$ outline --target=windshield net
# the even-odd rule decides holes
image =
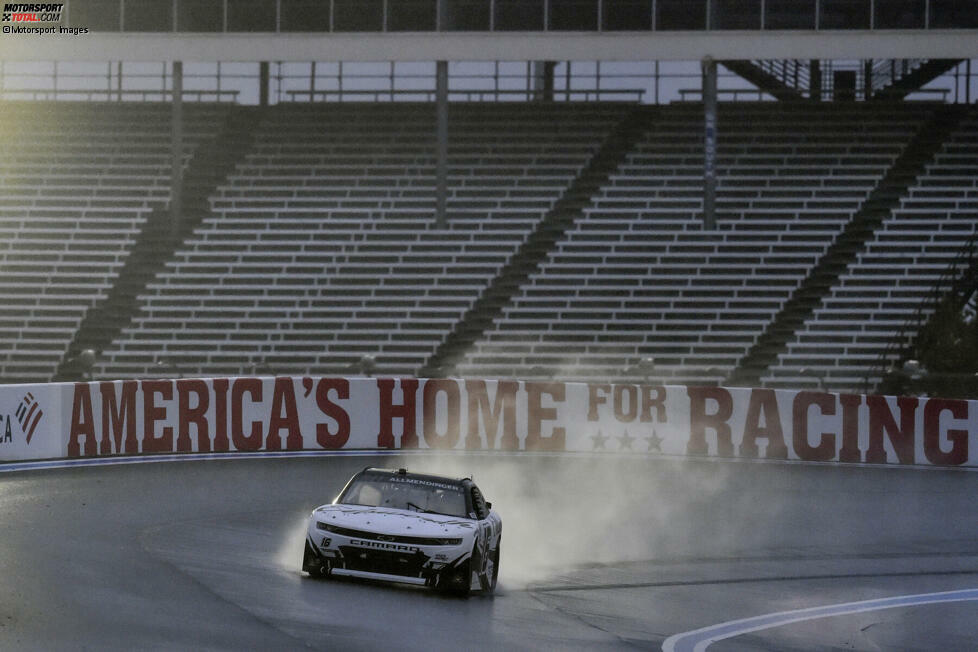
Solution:
[[[399,509],[429,513],[434,513],[466,518],[466,503],[463,488],[459,486],[416,478],[402,476],[374,477],[365,476],[353,482],[340,498],[339,503]]]

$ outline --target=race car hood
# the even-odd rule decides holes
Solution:
[[[340,527],[384,534],[397,534],[424,537],[462,536],[474,532],[475,528],[474,522],[463,518],[431,513],[424,513],[388,508],[338,504],[321,506],[314,511],[314,518],[321,522]]]

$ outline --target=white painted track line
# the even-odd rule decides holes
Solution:
[[[781,626],[802,621],[888,609],[942,603],[978,600],[978,588],[954,591],[902,596],[846,603],[774,613],[722,623],[699,629],[670,636],[662,645],[663,652],[703,652],[711,644],[718,641],[757,631]]]

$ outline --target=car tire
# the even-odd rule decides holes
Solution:
[[[467,598],[471,592],[472,578],[472,558],[471,558],[463,564],[462,573],[464,577],[468,580],[464,585],[465,586],[456,587],[453,594],[461,598]]]
[[[449,574],[444,574],[439,577],[437,587],[437,591],[457,597],[467,598],[471,592],[472,566],[472,559],[471,557]],[[451,577],[460,575],[469,581],[462,584],[458,584],[451,582]]]
[[[302,566],[302,570],[308,573],[310,577],[317,578],[325,578],[329,577],[331,568],[328,560],[321,559],[319,555],[312,549],[308,541],[305,544]]]
[[[492,552],[490,557],[493,567],[490,576],[489,583],[489,587],[487,591],[488,594],[494,594],[498,581],[499,565],[501,546],[501,539],[497,544],[496,548]]]
[[[486,572],[479,574],[479,579],[481,591],[485,595],[490,595],[494,593],[498,577],[499,543],[495,550],[489,551],[488,556],[489,557]]]

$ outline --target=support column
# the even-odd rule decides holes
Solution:
[[[554,73],[557,62],[551,61],[534,61],[528,70],[532,76],[531,84],[533,100],[547,102],[552,102],[554,94]]]
[[[867,101],[871,99],[873,94],[873,60],[871,59],[865,61],[863,65],[864,77],[863,99]]]
[[[822,82],[820,60],[814,59],[809,62],[809,87],[810,100],[818,102],[822,100]]]
[[[173,61],[172,66],[172,75],[171,88],[172,92],[171,105],[171,184],[170,211],[171,233],[175,239],[180,236],[182,217],[183,182],[183,130],[182,107],[183,78],[181,61]]]
[[[712,230],[716,228],[716,213],[715,209],[716,189],[717,124],[717,73],[716,62],[708,56],[702,63],[702,93],[704,108],[704,185],[703,208],[703,229]]]
[[[267,107],[269,102],[269,62],[263,60],[259,65],[259,105],[262,107]]]
[[[968,61],[965,65],[964,76],[964,101],[971,105],[971,59],[968,59]]]
[[[554,102],[554,74],[556,66],[556,61],[545,61],[543,64],[543,87],[542,100],[545,102]],[[599,61],[597,65],[601,65]]]
[[[447,161],[448,139],[448,61],[438,61],[436,65],[436,94],[437,136],[436,189],[436,227],[441,228],[447,228]]]

